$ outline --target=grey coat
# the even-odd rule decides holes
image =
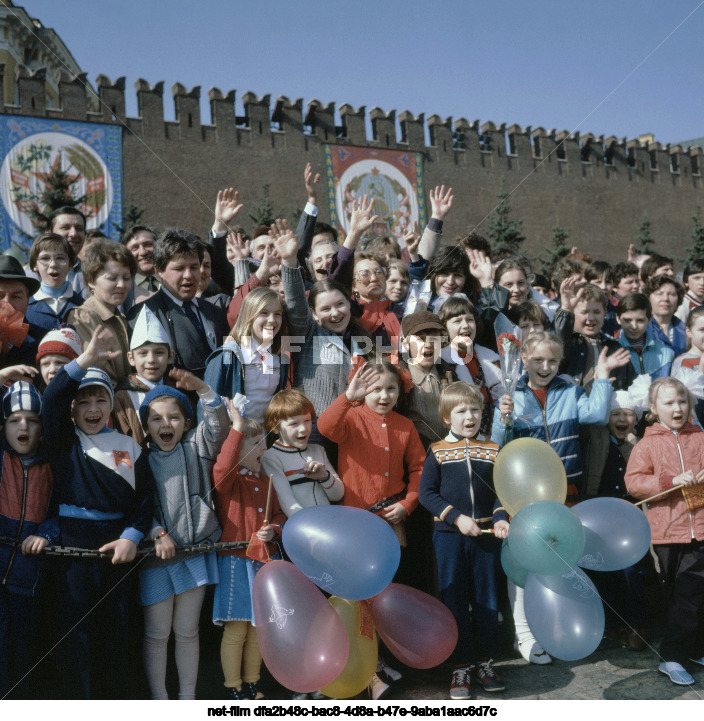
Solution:
[[[217,542],[221,535],[221,529],[214,509],[212,491],[212,470],[217,456],[230,430],[230,423],[226,407],[221,401],[216,407],[203,404],[203,419],[197,427],[185,433],[180,443],[170,452],[161,451],[151,440],[147,446],[149,463],[155,478],[154,521],[152,532],[159,527],[163,528],[179,546],[205,542]],[[177,553],[174,558],[166,561],[150,556],[144,561],[143,568],[152,568],[175,564],[193,554]]]

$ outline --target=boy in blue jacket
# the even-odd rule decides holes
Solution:
[[[120,351],[110,351],[110,332],[98,326],[81,356],[60,369],[45,391],[42,412],[45,440],[54,477],[54,496],[58,511],[57,525],[62,545],[96,550],[113,554],[111,559],[70,557],[60,559],[57,564],[57,591],[61,607],[57,623],[61,640],[58,649],[62,686],[67,698],[120,698],[126,693],[128,584],[124,582],[126,564],[135,559],[138,545],[152,525],[153,478],[147,460],[134,440],[106,427],[114,399],[109,375],[95,366],[116,356]]]
[[[457,622],[459,635],[453,658],[455,665],[449,698],[470,698],[470,666],[475,663],[475,675],[480,687],[489,692],[503,691],[505,686],[492,666],[492,658],[498,651],[498,622],[497,571],[501,539],[508,536],[508,515],[498,502],[493,483],[493,467],[499,448],[495,442],[477,440],[481,424],[484,399],[478,387],[460,381],[451,384],[441,392],[438,415],[450,432],[446,438],[431,445],[423,468],[419,491],[420,502],[434,517],[435,525],[433,539],[437,561],[440,598],[451,611]],[[481,532],[493,525],[494,537]]]
[[[52,488],[52,473],[42,448],[41,397],[35,387],[27,382],[19,381],[10,387],[2,400],[3,429],[2,446],[0,453],[0,535],[6,542],[0,545],[0,698],[4,698],[32,667],[35,651],[39,594],[42,578],[42,559],[35,556],[54,539],[46,522]]]

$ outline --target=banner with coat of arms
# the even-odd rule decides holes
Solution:
[[[323,147],[325,151],[329,211],[331,224],[347,232],[354,199],[366,195],[374,199],[373,213],[380,217],[370,231],[372,235],[387,235],[397,240],[403,249],[403,236],[418,221],[421,233],[426,223],[426,209],[423,176],[423,153],[414,152],[327,144]]]
[[[87,229],[98,228],[109,237],[117,238],[118,228],[122,223],[122,131],[119,126],[28,117],[1,115],[0,122],[0,248],[4,251],[15,245],[27,252],[33,240],[41,231],[32,221],[31,209],[43,211],[42,195],[46,189],[52,170],[61,169],[67,174],[73,198],[82,200],[77,207],[88,217]]]

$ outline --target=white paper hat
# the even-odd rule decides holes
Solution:
[[[137,318],[130,342],[130,349],[131,351],[147,343],[154,343],[165,344],[169,346],[170,350],[173,350],[170,336],[158,319],[156,315],[145,305]]]

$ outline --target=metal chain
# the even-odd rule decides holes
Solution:
[[[113,553],[100,552],[97,550],[63,546],[49,546],[43,548],[42,555],[85,558],[113,558]],[[237,550],[246,549],[249,545],[249,541],[236,541],[232,542],[203,543],[181,546],[176,549],[176,553],[207,553],[213,551]],[[0,537],[0,545],[5,545],[14,548],[18,548],[22,545],[19,540],[6,537]],[[137,550],[137,556],[149,555],[154,552],[154,547],[144,547]]]

